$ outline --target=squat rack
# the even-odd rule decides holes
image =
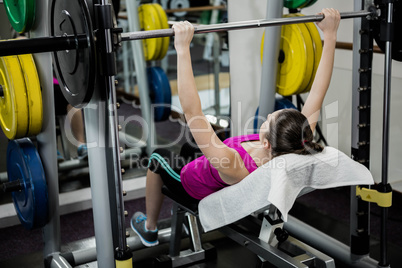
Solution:
[[[90,171],[97,254],[99,267],[113,267],[115,259],[117,265],[121,262],[131,261],[131,252],[126,243],[126,234],[124,224],[124,206],[122,194],[122,171],[120,161],[120,148],[118,144],[118,125],[117,121],[114,73],[115,60],[114,53],[114,47],[122,41],[137,40],[147,38],[170,36],[175,35],[171,29],[145,32],[121,33],[116,32],[112,23],[111,8],[106,0],[99,0],[94,9],[96,15],[97,49],[102,52],[98,54],[110,68],[99,71],[93,94],[84,110],[85,121],[92,123],[87,125],[87,140],[98,140],[98,146],[88,149]],[[60,254],[60,222],[58,208],[58,193],[55,128],[53,112],[44,112],[47,117],[44,121],[43,132],[38,135],[39,152],[43,159],[44,166],[49,188],[50,221],[44,228],[45,249],[44,253],[48,267],[70,267]],[[0,56],[45,52],[59,50],[78,49],[87,45],[84,35],[79,34],[71,36],[48,37],[45,15],[37,20],[37,27],[32,33],[32,37],[43,37],[12,41],[5,41],[0,43]],[[323,19],[323,15],[313,15],[311,16],[250,21],[230,23],[196,27],[195,33],[202,33],[274,26],[296,23],[315,22]],[[51,109],[54,105],[51,81],[51,59],[49,54],[35,55],[43,89],[44,109]],[[376,16],[375,11],[359,11],[341,13],[342,19],[372,16]],[[42,14],[48,14],[49,1],[38,1],[37,5]]]

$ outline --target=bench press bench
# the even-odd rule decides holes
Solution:
[[[235,223],[217,229],[228,237],[247,248],[259,256],[263,264],[266,263],[280,267],[335,267],[334,260],[326,255],[303,243],[288,235],[283,228],[283,222],[280,218],[280,213],[275,207],[271,206],[267,214],[260,214],[260,218],[252,216],[249,216]],[[198,203],[183,203],[183,199],[169,191],[169,189],[164,186],[161,191],[168,197],[174,201],[173,205],[172,226],[169,254],[172,261],[172,267],[177,267],[207,259],[213,256],[214,249],[208,244],[203,246],[201,242],[201,228],[197,219],[198,215]],[[180,252],[182,228],[185,218],[187,221],[191,248]],[[254,232],[259,225],[261,228],[259,235]],[[210,256],[206,253],[211,250]]]
[[[196,204],[174,194],[165,187],[162,188],[162,192],[174,201],[172,220],[172,229],[169,253],[174,267],[205,259],[207,250],[213,251],[210,246],[203,248],[201,242],[200,233],[206,231],[217,230],[255,253],[265,263],[280,267],[335,267],[333,259],[304,243],[288,235],[282,226],[287,220],[287,216],[297,197],[313,190],[355,185],[372,185],[374,181],[369,170],[335,148],[325,147],[323,152],[313,155],[301,155],[289,154],[277,157],[260,167],[237,184],[222,189],[206,197]],[[180,252],[181,231],[185,217],[188,221],[189,233],[192,249]]]

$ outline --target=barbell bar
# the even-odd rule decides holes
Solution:
[[[194,27],[194,33],[196,34],[216,32],[245,29],[276,26],[301,23],[316,22],[323,20],[325,16],[322,14],[318,14],[316,15],[312,15],[300,17],[293,17],[270,19],[255,20],[235,22],[224,23],[207,25],[200,25]],[[121,41],[128,41],[152,38],[167,37],[174,36],[174,31],[171,27],[170,29],[165,29],[148,31],[144,31],[124,33],[121,34]],[[361,11],[347,12],[340,12],[341,19],[345,19],[370,16],[375,12],[362,10]]]
[[[71,50],[87,47],[87,36],[84,34],[76,34],[78,35],[57,36],[36,38],[5,41],[0,42],[0,56],[16,55],[34,53],[38,53],[54,51]],[[320,21],[324,19],[324,15],[320,14],[300,17],[295,17],[255,20],[205,25],[197,25],[194,30],[195,34],[236,30],[253,28],[277,26],[291,24],[314,22]],[[162,37],[167,37],[174,36],[174,31],[171,27],[170,29],[165,29],[146,31],[140,31],[124,33],[121,33],[121,41],[128,41]],[[345,19],[372,16],[376,16],[376,10],[371,11],[361,10],[362,11],[344,12],[340,12],[341,19]]]

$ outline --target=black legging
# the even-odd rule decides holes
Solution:
[[[188,163],[200,156],[203,156],[199,148],[195,147],[188,143],[186,143],[181,147],[180,156],[166,149],[156,149],[152,154],[150,158],[149,169],[153,172],[160,175],[165,186],[173,193],[181,197],[187,201],[192,203],[200,201],[190,196],[185,190],[181,183],[180,178],[180,173],[182,168]]]

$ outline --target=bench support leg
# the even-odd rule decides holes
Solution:
[[[205,250],[202,248],[200,232],[198,226],[197,217],[189,213],[182,209],[174,201],[173,205],[172,226],[169,254],[172,261],[172,267],[177,267],[185,265],[199,261],[205,259]],[[191,245],[191,249],[180,251],[181,243],[181,237],[183,226],[184,220],[186,217],[188,221],[189,231],[189,236]]]

